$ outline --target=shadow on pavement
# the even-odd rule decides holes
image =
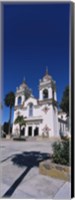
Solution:
[[[14,155],[14,157],[10,160],[14,163],[13,164],[18,166],[19,167],[23,167],[25,166],[26,168],[22,174],[17,179],[13,184],[3,196],[3,198],[8,197],[10,197],[14,192],[19,185],[27,174],[31,169],[31,168],[36,167],[38,167],[40,162],[43,162],[41,161],[46,160],[50,158],[51,157],[50,154],[46,153],[44,153],[32,151],[33,152],[23,152],[22,154],[18,154]],[[13,171],[12,173],[14,173]]]

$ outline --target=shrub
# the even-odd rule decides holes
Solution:
[[[59,142],[55,142],[53,145],[53,157],[52,158],[53,162],[60,164],[67,165],[71,164],[68,162],[70,161],[69,158],[69,140],[68,139],[65,141]]]

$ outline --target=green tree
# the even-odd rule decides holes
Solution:
[[[23,116],[20,115],[20,116],[17,116],[17,117],[14,122],[15,124],[19,124],[19,128],[20,128],[20,134],[21,134],[21,128],[23,125],[26,125],[26,123],[24,119]],[[20,136],[22,136],[20,135]]]
[[[12,113],[12,109],[14,105],[15,101],[15,96],[13,92],[9,92],[5,97],[4,102],[6,106],[10,108],[9,117],[9,127],[8,132],[10,135],[11,122]]]
[[[67,116],[69,116],[69,86],[67,86],[64,91],[63,94],[62,101],[61,99],[60,107],[63,111],[67,113]]]

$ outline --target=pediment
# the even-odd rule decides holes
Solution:
[[[31,102],[33,105],[37,105],[37,99],[33,97],[29,97],[25,102],[24,107],[28,106]]]

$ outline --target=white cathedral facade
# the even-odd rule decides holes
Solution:
[[[57,102],[56,83],[48,73],[48,71],[47,69],[45,75],[39,82],[39,98],[37,99],[33,96],[31,91],[24,80],[22,84],[21,84],[19,88],[16,89],[15,98],[14,116],[13,123],[12,135],[21,135],[19,134],[26,136],[42,136],[55,137],[59,137],[60,128],[64,127],[63,128],[63,132],[65,129],[65,124],[63,124],[62,122],[63,126],[61,126],[61,122],[58,122],[58,115]],[[15,120],[19,115],[23,116],[25,120],[25,127],[24,124],[21,128],[21,132],[20,134],[19,124],[14,124]]]

